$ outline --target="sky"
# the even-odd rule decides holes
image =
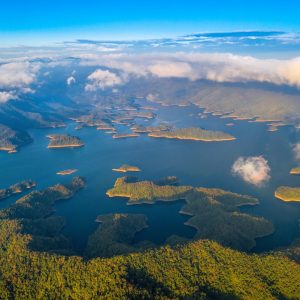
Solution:
[[[176,0],[126,1],[120,1],[112,0],[108,1],[90,0],[81,1],[59,0],[44,1],[38,0],[12,0],[10,1],[1,1],[0,22],[0,41],[2,45],[41,44],[58,41],[85,38],[102,40],[117,39],[122,39],[126,40],[133,39],[172,37],[190,33],[247,30],[280,30],[292,32],[300,31],[300,2],[295,0],[264,0],[240,1],[234,0],[196,1],[190,0],[180,1]]]

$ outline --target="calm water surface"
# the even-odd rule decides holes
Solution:
[[[73,176],[58,176],[55,172],[75,167],[79,170],[76,174],[87,178],[87,186],[71,199],[55,204],[56,214],[65,216],[67,221],[64,233],[72,238],[75,247],[79,252],[84,248],[87,239],[97,226],[95,222],[97,215],[111,213],[141,213],[147,215],[149,228],[139,233],[136,238],[137,241],[147,239],[159,244],[172,234],[193,237],[195,230],[183,224],[189,217],[178,214],[185,201],[166,203],[161,202],[154,205],[146,205],[126,206],[126,199],[118,198],[108,198],[105,193],[123,173],[112,172],[112,168],[116,168],[125,163],[138,166],[142,170],[138,175],[140,179],[157,179],[174,174],[180,179],[180,183],[198,186],[223,188],[234,192],[252,195],[260,199],[260,206],[242,208],[244,212],[263,216],[274,223],[276,230],[274,234],[265,238],[258,239],[255,251],[259,252],[290,244],[295,237],[300,237],[299,223],[300,215],[300,203],[284,203],[274,198],[274,190],[280,185],[300,186],[300,177],[289,175],[290,168],[297,166],[291,147],[300,140],[300,133],[291,127],[284,127],[276,132],[268,132],[265,124],[218,118],[209,115],[203,120],[197,115],[201,110],[192,105],[188,107],[158,107],[156,119],[149,121],[137,121],[144,124],[155,125],[166,122],[177,127],[199,126],[208,129],[225,131],[237,137],[235,141],[209,143],[193,141],[185,141],[151,138],[146,135],[130,139],[112,139],[110,135],[92,128],[75,129],[76,124],[70,122],[66,128],[32,130],[30,133],[34,139],[33,143],[21,149],[19,153],[14,154],[0,153],[0,187],[6,187],[19,181],[30,178],[36,181],[39,189],[58,183],[68,182]],[[263,155],[269,162],[271,169],[271,179],[264,187],[255,187],[232,175],[231,166],[238,157]],[[46,135],[52,133],[65,133],[79,136],[85,143],[85,147],[76,149],[47,149],[48,142]],[[0,208],[6,207],[19,197],[15,196],[0,202]],[[128,131],[127,127],[120,125],[120,130],[124,132]],[[236,125],[230,127],[225,125],[232,122]]]

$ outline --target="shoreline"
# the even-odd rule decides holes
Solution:
[[[70,144],[66,144],[68,145],[49,145],[46,147],[50,149],[53,148],[76,148],[85,146],[83,145],[85,144],[76,145]]]
[[[57,175],[63,175],[61,176],[68,175],[72,174],[78,171],[78,169],[67,169],[69,170],[64,170],[56,172]]]
[[[111,137],[115,139],[128,138],[138,137],[141,135],[137,134],[131,133],[133,134],[121,134],[117,135],[119,134],[115,134]]]
[[[148,135],[149,137],[158,138],[174,139],[181,140],[191,140],[195,141],[210,142],[214,142],[231,141],[236,140],[238,139],[234,137],[230,138],[211,139],[198,138],[186,137],[176,137],[162,136],[158,136],[152,133],[149,133]]]
[[[287,198],[283,196],[279,195],[275,190],[274,196],[278,199],[284,202],[300,202],[300,198],[296,199],[297,198]]]

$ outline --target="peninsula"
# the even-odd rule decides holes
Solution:
[[[35,190],[17,200],[14,204],[7,208],[0,210],[0,219],[12,219],[19,218],[32,219],[45,218],[51,214],[54,210],[53,206],[55,202],[64,199],[68,199],[72,197],[78,190],[82,189],[85,185],[85,179],[81,177],[74,177],[70,183],[64,185],[60,184],[55,185],[43,190],[39,191]]]
[[[24,180],[9,187],[5,189],[0,189],[0,200],[10,197],[11,195],[23,192],[25,190],[30,189],[36,186],[36,184],[34,181],[30,180]]]
[[[178,139],[187,140],[192,140],[199,141],[212,142],[229,141],[237,139],[233,136],[229,134],[223,132],[217,131],[206,130],[199,128],[193,127],[191,128],[185,128],[175,129],[170,131],[156,132],[152,132],[148,134],[148,136],[158,138]]]
[[[132,166],[126,164],[122,165],[122,166],[118,168],[114,168],[111,170],[118,172],[137,172],[141,171],[140,168],[136,167],[137,166]]]
[[[240,212],[238,207],[249,205],[255,205],[259,204],[259,200],[247,195],[242,195],[219,189],[186,186],[162,185],[158,185],[151,181],[143,181],[129,182],[126,176],[117,179],[113,188],[107,191],[108,197],[125,197],[129,199],[127,204],[140,204],[144,203],[153,204],[158,201],[168,201],[185,200],[186,204],[181,210],[180,213],[188,215],[192,217],[184,224],[194,227],[197,231],[193,239],[212,239],[224,245],[232,247],[241,250],[251,250],[256,244],[255,239],[269,235],[274,232],[274,227],[271,222],[263,218]]]
[[[95,232],[89,237],[86,250],[84,255],[90,258],[95,257],[111,257],[117,255],[126,254],[140,250],[143,250],[139,246],[135,247],[132,243],[136,233],[148,227],[147,223],[147,219],[145,215],[139,214],[110,214],[106,215],[101,215],[97,217],[96,222],[101,223],[101,224]]]
[[[0,151],[7,151],[8,153],[12,153],[17,152],[18,148],[32,142],[32,138],[30,136],[27,132],[13,130],[13,129],[7,126],[0,124]]]
[[[50,139],[50,142],[48,146],[48,148],[69,148],[80,147],[84,146],[84,145],[83,141],[79,138],[75,136],[68,135],[62,134],[52,134],[54,135],[50,135],[46,136]]]
[[[275,197],[283,201],[287,202],[291,202],[295,201],[296,202],[300,201],[300,187],[295,187],[281,186],[277,188],[275,192]]]

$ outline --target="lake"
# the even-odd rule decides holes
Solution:
[[[124,174],[111,171],[123,164],[138,166],[142,171],[136,174],[139,178],[152,180],[172,175],[177,176],[182,184],[207,187],[216,187],[239,193],[252,195],[260,199],[260,205],[253,207],[244,207],[241,211],[262,216],[274,222],[276,232],[270,236],[258,239],[257,245],[252,251],[259,252],[289,245],[296,237],[300,237],[299,221],[300,217],[300,203],[285,203],[274,198],[274,191],[280,185],[300,186],[300,176],[289,175],[290,168],[298,166],[293,154],[292,146],[300,140],[300,132],[290,126],[282,127],[276,132],[268,132],[266,124],[220,118],[207,114],[207,118],[200,118],[197,114],[203,111],[193,105],[183,107],[155,105],[157,117],[152,120],[137,120],[138,124],[155,125],[165,122],[176,127],[186,127],[197,126],[206,129],[225,131],[235,136],[238,140],[223,142],[212,142],[188,141],[152,138],[143,133],[139,138],[112,139],[111,135],[93,128],[74,129],[78,125],[70,121],[65,128],[53,129],[36,129],[29,132],[34,139],[33,143],[23,148],[15,154],[0,153],[0,186],[3,188],[25,179],[32,179],[36,181],[38,190],[55,184],[69,182],[72,176],[58,176],[55,172],[66,169],[79,169],[74,175],[85,176],[88,185],[71,199],[62,201],[55,205],[55,214],[65,216],[67,224],[63,232],[72,239],[75,248],[80,252],[84,249],[88,236],[99,226],[95,221],[97,215],[111,213],[141,213],[147,215],[149,227],[136,235],[136,241],[147,239],[161,245],[170,234],[175,234],[192,237],[196,231],[192,228],[183,224],[189,217],[178,214],[185,201],[177,201],[170,203],[159,202],[153,205],[126,206],[126,199],[118,198],[108,198],[105,194],[108,189],[112,187],[116,179]],[[268,161],[271,168],[271,180],[262,187],[253,186],[232,174],[231,168],[236,159],[241,156],[256,156],[263,155]],[[69,134],[79,136],[85,143],[85,147],[74,149],[47,149],[48,141],[46,135],[54,133]],[[6,207],[15,201],[19,195],[0,201],[0,208]],[[126,126],[117,125],[121,133],[129,130]],[[226,126],[227,123],[234,123],[234,126]]]

